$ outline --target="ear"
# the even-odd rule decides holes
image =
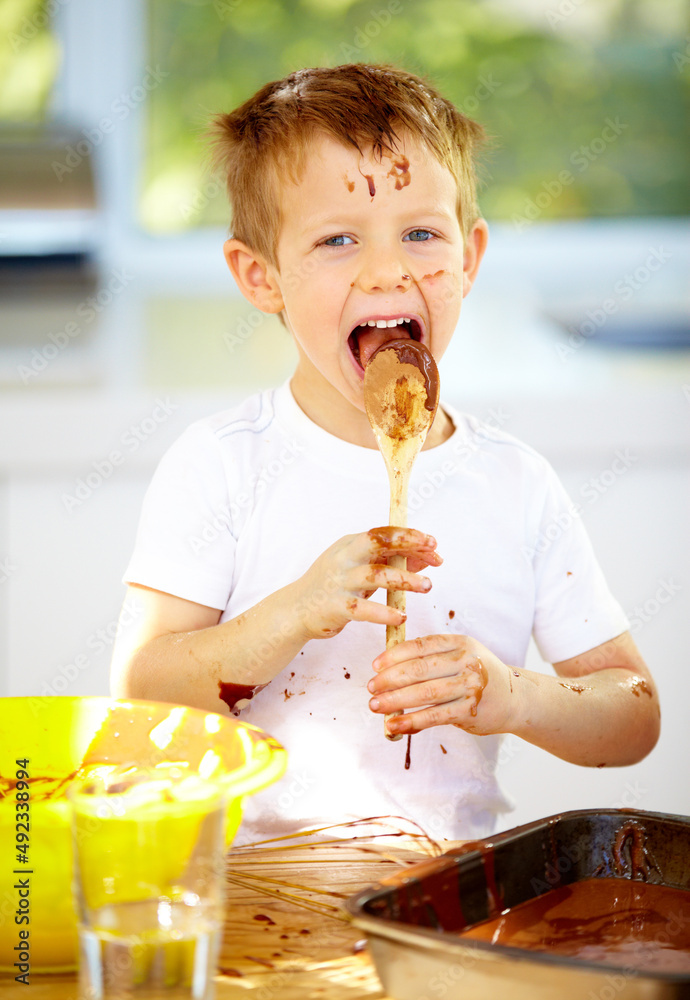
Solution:
[[[234,238],[226,241],[224,245],[224,257],[242,294],[261,311],[269,313],[279,313],[284,307],[283,300],[274,270],[262,257],[242,242]]]
[[[474,224],[465,244],[463,268],[463,298],[468,294],[476,278],[488,241],[488,226],[485,220],[480,217]]]

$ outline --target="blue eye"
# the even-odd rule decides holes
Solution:
[[[434,237],[434,235],[431,231],[424,229],[415,229],[406,235],[404,239],[411,241],[424,242]]]
[[[355,242],[349,237],[341,234],[336,236],[330,237],[322,241],[322,245],[335,247],[339,246],[343,246],[347,245],[344,241],[348,240],[350,244]]]

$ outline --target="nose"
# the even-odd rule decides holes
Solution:
[[[411,278],[407,271],[407,263],[396,253],[389,248],[379,247],[370,250],[362,259],[356,284],[363,291],[369,293],[388,293],[396,291],[407,291],[410,286]]]

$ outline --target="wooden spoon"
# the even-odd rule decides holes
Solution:
[[[396,340],[384,344],[375,351],[364,370],[364,400],[366,412],[388,472],[390,487],[390,522],[391,526],[406,527],[408,515],[408,486],[412,467],[435,417],[439,395],[439,378],[435,360],[424,346],[413,340]],[[405,640],[405,622],[399,625],[387,625],[386,630],[386,650]],[[405,591],[388,591],[387,605],[404,612],[406,604]],[[387,562],[392,567],[406,569],[407,559],[403,556],[391,556]],[[400,740],[403,734],[391,735],[386,725],[391,714],[384,718],[384,733],[389,740]],[[392,715],[404,714],[400,710]]]

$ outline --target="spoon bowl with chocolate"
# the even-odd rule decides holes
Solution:
[[[414,462],[423,445],[437,411],[439,395],[439,378],[436,363],[427,348],[416,340],[404,339],[383,343],[371,356],[365,368],[364,381],[364,397],[365,409],[388,473],[390,488],[390,504],[389,521],[392,526],[407,527],[409,479]],[[386,649],[405,640],[405,622],[386,628]],[[405,612],[405,591],[388,591],[387,605]],[[394,556],[389,559],[389,566],[406,569],[406,557]],[[398,740],[402,736],[388,733],[388,714],[384,721],[384,733],[389,740]]]

